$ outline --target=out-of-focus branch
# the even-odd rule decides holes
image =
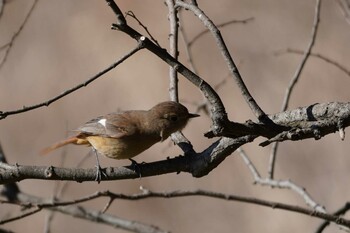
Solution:
[[[194,61],[190,46],[189,45],[189,40],[187,36],[187,34],[184,27],[184,23],[182,19],[182,17],[183,11],[179,11],[179,20],[180,24],[179,29],[181,33],[181,38],[182,38],[185,49],[186,55],[187,53],[187,58],[189,65],[191,69],[195,74],[199,75],[198,69],[197,68],[194,62]]]
[[[83,83],[80,84],[63,92],[60,94],[44,102],[30,106],[25,106],[24,105],[22,109],[13,110],[9,111],[0,111],[0,120],[5,118],[10,115],[13,115],[33,110],[38,108],[45,107],[46,107],[60,99],[78,90],[83,87],[85,87],[89,84],[108,72],[116,67],[127,59],[134,54],[143,48],[143,43],[140,41],[137,46],[128,53],[107,68],[95,75]]]
[[[319,53],[315,53],[311,52],[310,55],[312,57],[318,58],[336,67],[345,73],[346,75],[350,77],[350,70],[345,67],[345,66],[334,60],[326,56]],[[296,49],[288,48],[286,51],[286,53],[292,53],[302,55],[304,54],[304,52],[300,50]],[[278,55],[284,53],[282,52],[277,52],[276,54]]]
[[[1,19],[3,14],[6,1],[7,0],[0,0],[0,21]]]
[[[0,71],[1,69],[5,63],[11,50],[11,49],[17,38],[20,34],[22,31],[28,20],[32,14],[33,11],[39,0],[34,0],[34,1],[24,20],[19,28],[12,37],[10,41],[6,44],[2,46],[1,46],[0,50],[6,48],[5,54],[1,62],[0,63]],[[4,3],[2,0],[2,5],[0,9],[0,19],[1,17],[4,5]]]
[[[233,24],[238,24],[236,23],[244,24],[248,23],[253,20],[254,20],[254,17],[251,17],[246,19],[240,20],[231,20],[220,24],[216,24],[217,29],[218,28],[220,28]],[[194,36],[192,40],[188,42],[188,46],[190,47],[199,39],[206,34],[210,32],[208,29],[202,31],[195,36]]]
[[[338,5],[340,8],[341,12],[342,12],[347,23],[350,25],[350,1],[348,0],[337,0]]]
[[[306,49],[305,49],[303,57],[297,69],[286,90],[286,91],[281,109],[281,111],[283,111],[287,110],[291,95],[294,88],[299,79],[307,61],[310,56],[311,52],[312,49],[315,43],[320,19],[321,0],[316,0],[315,9],[314,19],[312,29],[310,41]],[[269,178],[273,179],[274,174],[274,168],[275,166],[277,149],[278,149],[277,145],[273,145],[270,157],[269,172],[268,170]],[[278,144],[279,139],[273,141]]]
[[[16,203],[22,206],[29,208],[35,208],[27,213],[30,214],[38,209],[39,211],[43,209],[47,209],[51,211],[56,211],[73,217],[82,219],[97,223],[111,226],[117,229],[121,229],[133,232],[142,233],[169,233],[167,231],[162,230],[156,226],[154,226],[135,221],[126,220],[109,214],[102,213],[99,211],[90,210],[78,205],[70,206],[70,204],[66,202],[66,204],[62,205],[51,205],[53,204],[52,200],[47,200],[37,197],[29,195],[21,192],[18,196],[18,200]]]
[[[314,20],[312,28],[311,37],[308,45],[304,52],[302,59],[296,71],[287,88],[281,109],[281,111],[285,111],[288,107],[288,104],[293,90],[300,77],[302,72],[309,57],[310,57],[311,51],[315,43],[319,25],[320,19],[321,0],[316,0],[315,11]]]
[[[274,188],[289,189],[295,192],[303,198],[306,204],[310,206],[313,209],[320,212],[326,213],[326,212],[325,208],[314,201],[312,197],[308,193],[305,188],[299,186],[289,180],[276,180],[269,178],[262,178],[258,171],[254,165],[246,154],[243,149],[239,148],[238,151],[240,155],[252,174],[254,181],[254,183],[264,186],[268,186]]]
[[[313,217],[319,218],[345,226],[350,227],[350,220],[338,216],[325,213],[313,209],[309,209],[297,206],[255,198],[215,192],[205,190],[185,191],[161,192],[155,192],[148,190],[142,189],[143,193],[128,195],[117,193],[113,193],[109,191],[97,192],[93,194],[76,200],[63,202],[46,202],[34,197],[28,197],[28,195],[20,194],[25,197],[19,200],[25,199],[26,201],[22,204],[29,203],[36,208],[45,209],[50,209],[63,212],[68,211],[76,217],[80,217],[82,213],[88,212],[89,215],[84,214],[84,219],[89,219],[93,221],[97,221],[101,219],[109,219],[103,217],[108,215],[97,212],[90,211],[85,209],[80,211],[76,206],[72,206],[73,211],[69,211],[69,207],[66,206],[74,205],[102,197],[108,197],[112,199],[130,200],[131,201],[153,198],[174,198],[194,196],[200,196],[228,201],[233,201],[269,207],[275,209],[279,209],[298,213]],[[80,214],[78,216],[74,213]],[[116,217],[114,221],[118,220]],[[90,214],[91,218],[88,217]]]

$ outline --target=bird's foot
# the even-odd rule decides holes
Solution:
[[[140,164],[135,161],[136,160],[130,159],[128,160],[130,160],[132,164],[131,165],[134,171],[138,174],[139,178],[140,178],[142,177],[141,172]],[[147,164],[144,162],[142,162],[141,165],[143,164]]]
[[[102,176],[107,177],[107,175],[101,167],[100,165],[95,165],[96,171],[96,176],[95,181],[99,182],[97,183],[99,184],[102,179]]]

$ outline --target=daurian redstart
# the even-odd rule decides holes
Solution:
[[[171,134],[184,128],[188,122],[190,118],[198,117],[199,115],[189,113],[186,107],[176,102],[168,101],[156,105],[148,111],[138,110],[127,111],[118,113],[112,113],[90,120],[76,130],[77,134],[42,150],[42,154],[46,154],[58,148],[68,144],[85,145],[91,146],[94,151],[113,159],[129,159],[133,161],[131,158],[139,154],[158,142],[163,141],[168,138]],[[100,165],[96,156],[98,169],[100,170]],[[97,177],[98,181],[102,177]],[[100,176],[99,171],[97,175]]]

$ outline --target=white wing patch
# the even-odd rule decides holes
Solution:
[[[104,119],[102,119],[97,122],[105,127],[106,127],[106,119],[102,118]]]

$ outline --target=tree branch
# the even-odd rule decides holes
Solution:
[[[146,177],[170,173],[186,172],[191,174],[195,177],[201,177],[206,175],[216,167],[228,156],[235,150],[242,145],[254,139],[254,137],[240,137],[242,138],[235,139],[223,138],[213,144],[202,153],[194,155],[180,156],[166,160],[143,164],[138,165],[142,177]],[[62,168],[50,166],[33,166],[11,165],[3,163],[0,163],[0,184],[5,184],[20,181],[26,179],[59,180],[67,180],[79,182],[90,181],[95,181],[96,173],[95,168],[84,169],[82,168]],[[138,171],[135,171],[133,166],[119,167],[108,167],[102,170],[107,175],[102,177],[102,180],[117,180],[139,178],[140,175]]]
[[[0,120],[4,119],[5,118],[10,115],[13,115],[33,110],[38,108],[45,107],[46,107],[60,99],[78,90],[83,87],[85,87],[89,84],[108,72],[116,67],[134,54],[143,48],[142,43],[143,42],[139,42],[137,46],[128,53],[107,68],[92,77],[83,83],[80,84],[74,87],[69,89],[58,95],[44,102],[30,106],[26,107],[24,105],[22,109],[13,110],[9,111],[0,111]]]
[[[18,37],[22,31],[28,20],[32,14],[33,11],[39,0],[34,0],[34,1],[24,20],[19,28],[14,34],[9,42],[3,46],[1,46],[0,50],[6,48],[5,54],[1,62],[0,63],[0,70],[1,70],[7,59],[13,45]],[[3,11],[4,3],[2,3],[0,10],[0,18],[1,18]]]

